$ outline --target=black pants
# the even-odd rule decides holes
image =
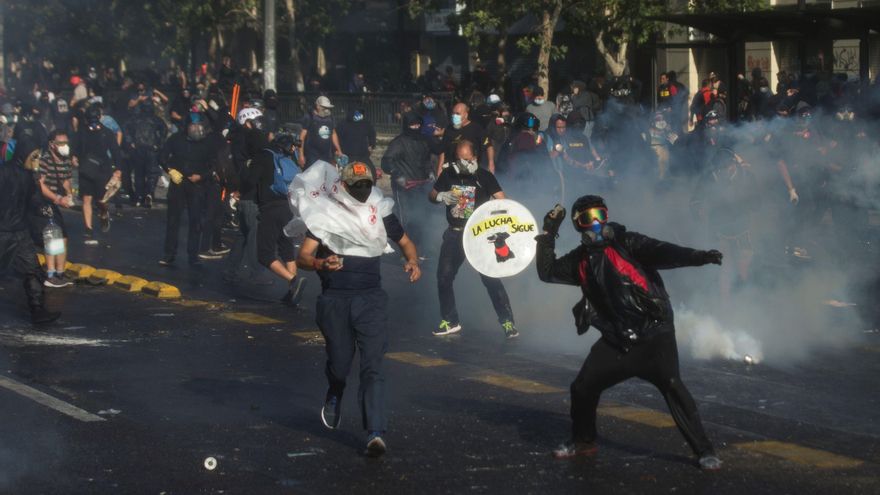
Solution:
[[[180,184],[170,184],[168,192],[168,204],[165,245],[165,257],[172,257],[176,255],[178,244],[178,238],[182,213],[186,208],[188,216],[187,255],[191,261],[196,260],[198,256],[202,228],[204,192],[202,185],[190,182],[186,179]]]
[[[423,249],[428,248],[424,244],[425,238],[424,233],[427,220],[428,194],[432,186],[431,181],[408,189],[399,185],[392,179],[391,184],[396,206],[396,213],[408,236],[417,246]]]
[[[462,231],[449,228],[444,233],[438,264],[437,275],[441,314],[441,318],[454,325],[460,322],[456,306],[453,284],[456,275],[461,265],[466,259],[462,242]],[[513,321],[512,311],[507,293],[500,279],[488,277],[481,274],[481,281],[487,290],[498,318],[499,322]]]
[[[295,251],[292,240],[284,234],[283,229],[294,217],[286,202],[278,202],[269,205],[261,206],[258,218],[257,233],[257,257],[260,264],[268,268],[273,262],[280,258],[282,262],[290,262],[295,260]]]
[[[37,258],[37,254],[32,238],[27,230],[12,232],[0,232],[0,273],[4,273],[10,270],[23,277],[23,283],[29,306],[32,310],[43,307],[45,302],[43,285],[41,281],[43,274]]]
[[[137,147],[129,151],[129,161],[134,174],[134,190],[131,194],[132,202],[142,202],[147,195],[153,196],[159,173],[157,153],[152,148],[146,147]]]
[[[596,414],[601,393],[608,388],[632,377],[639,377],[653,384],[663,394],[677,427],[695,453],[701,455],[712,453],[713,448],[705,433],[693,398],[681,381],[676,341],[674,332],[668,331],[644,342],[625,353],[612,346],[603,338],[594,344],[571,388],[571,402],[572,434],[575,441],[590,442],[596,439]]]
[[[360,349],[360,380],[358,396],[364,430],[381,432],[387,430],[387,419],[385,409],[385,377],[381,366],[387,347],[387,294],[380,288],[370,292],[356,295],[339,295],[323,294],[318,297],[316,315],[317,323],[325,339],[327,356],[325,373],[328,380],[330,393],[341,398],[344,391],[356,349]]]
[[[203,203],[205,212],[203,216],[201,251],[207,251],[212,249],[219,250],[222,246],[222,228],[224,221],[225,212],[222,197],[222,186],[218,183],[212,181],[206,183],[202,186],[204,195]]]

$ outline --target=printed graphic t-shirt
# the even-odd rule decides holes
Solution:
[[[459,198],[458,203],[447,207],[446,216],[450,227],[463,228],[466,224],[469,217],[473,214],[474,210],[490,199],[496,193],[502,190],[494,175],[484,169],[478,169],[475,174],[471,175],[458,174],[452,167],[443,170],[434,185],[436,192],[451,191]]]

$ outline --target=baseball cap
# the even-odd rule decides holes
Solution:
[[[361,162],[352,162],[344,167],[341,173],[341,177],[342,181],[349,185],[352,185],[361,180],[368,180],[373,184],[373,178],[369,167],[365,164]]]
[[[324,96],[319,96],[316,100],[316,105],[321,107],[328,108],[334,108],[334,107],[331,103],[328,97]]]

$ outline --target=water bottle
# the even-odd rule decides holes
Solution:
[[[65,245],[62,231],[60,227],[56,225],[53,218],[50,218],[48,225],[44,228],[42,233],[46,255],[57,255],[64,254],[65,250]]]

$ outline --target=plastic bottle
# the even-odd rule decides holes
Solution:
[[[46,255],[59,255],[65,253],[65,245],[62,230],[54,221],[55,220],[50,217],[48,225],[44,228],[42,233]]]

